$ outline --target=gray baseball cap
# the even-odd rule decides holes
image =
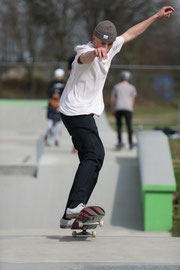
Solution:
[[[110,42],[114,42],[116,38],[117,34],[117,31],[115,26],[111,21],[105,20],[106,21],[102,21],[95,27],[94,34],[96,37],[102,40]]]

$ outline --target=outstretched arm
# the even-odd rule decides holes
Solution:
[[[158,19],[159,19],[163,17],[169,18],[173,13],[175,11],[173,7],[169,6],[164,6],[166,7],[161,8],[158,12],[146,20],[130,28],[124,33],[121,36],[124,38],[125,42],[125,43],[130,41],[134,39],[144,32],[152,23]]]

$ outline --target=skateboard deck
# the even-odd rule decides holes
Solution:
[[[95,229],[98,226],[102,227],[103,226],[103,222],[102,218],[105,216],[105,212],[104,209],[98,206],[90,206],[83,209],[76,218],[72,225],[71,230],[80,230],[82,231],[78,233],[75,231],[73,231],[72,234],[73,237],[80,236],[88,236],[92,235],[94,238],[96,235],[96,231],[92,231],[92,233],[87,232],[87,230],[91,229]]]

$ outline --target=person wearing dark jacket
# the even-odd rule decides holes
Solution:
[[[47,112],[48,125],[46,133],[44,139],[46,144],[49,145],[48,138],[51,135],[53,135],[54,139],[55,146],[59,146],[59,139],[60,131],[61,117],[59,109],[60,98],[64,89],[65,85],[65,83],[63,79],[64,77],[64,70],[62,69],[56,69],[54,73],[54,75],[55,79],[50,83],[48,90],[48,96],[49,100]]]

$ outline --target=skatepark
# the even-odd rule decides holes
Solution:
[[[0,221],[0,270],[23,269],[117,269],[180,269],[180,238],[172,237],[169,231],[143,231],[143,216],[140,181],[140,177],[137,147],[130,151],[127,146],[121,151],[115,151],[116,137],[115,131],[110,127],[104,114],[96,120],[100,135],[104,144],[106,153],[104,164],[96,187],[88,205],[98,205],[104,208],[106,212],[103,228],[97,228],[97,238],[73,238],[71,230],[64,230],[59,228],[59,221],[63,213],[69,192],[78,163],[78,156],[72,152],[72,143],[69,135],[62,124],[60,147],[45,147],[43,143],[43,135],[46,129],[46,102],[20,102],[0,103],[0,120],[1,124],[0,143]],[[123,138],[126,142],[126,133]]]

